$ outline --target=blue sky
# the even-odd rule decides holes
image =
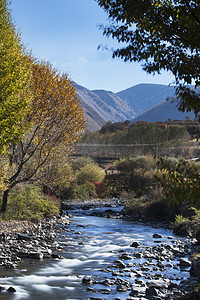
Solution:
[[[97,4],[94,0],[12,0],[11,8],[14,21],[18,30],[20,30],[23,42],[28,49],[32,51],[33,55],[42,59],[46,59],[52,63],[60,70],[69,74],[71,79],[77,83],[89,89],[103,89],[117,92],[125,89],[140,83],[146,83],[169,84],[173,82],[173,78],[168,72],[161,75],[147,75],[142,69],[140,64],[134,63],[126,63],[119,59],[112,59],[112,51],[103,50],[96,50],[99,44],[107,45],[109,48],[116,47],[117,43],[103,36],[101,31],[96,27],[100,24],[108,24],[107,15]]]

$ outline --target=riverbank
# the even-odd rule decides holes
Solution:
[[[177,221],[176,227],[172,226],[172,220],[173,222],[177,211],[177,209],[173,207],[173,211],[171,212],[169,207],[166,203],[162,203],[154,201],[148,205],[145,202],[145,205],[138,204],[132,205],[121,210],[116,210],[115,207],[122,207],[125,203],[125,201],[120,199],[111,199],[102,201],[96,200],[92,201],[87,201],[79,203],[79,201],[74,201],[65,207],[72,210],[81,209],[85,211],[88,210],[86,214],[93,216],[96,216],[110,218],[121,218],[125,220],[130,221],[138,222],[150,225],[157,228],[166,228],[174,231],[175,234],[182,236],[187,236],[195,241],[196,238],[198,243],[194,242],[190,255],[190,271],[191,277],[189,281],[189,287],[188,292],[191,292],[191,295],[187,295],[182,299],[200,299],[200,292],[194,292],[194,289],[199,289],[200,275],[200,257],[198,253],[200,250],[198,244],[200,240],[200,236],[198,228],[198,219],[195,223],[195,215],[194,210],[190,211],[190,209],[186,207],[184,210],[190,217],[193,217],[193,222],[183,218],[184,222],[178,223]],[[92,210],[92,208],[99,207],[105,207],[106,205],[106,209],[100,210]],[[187,253],[182,252],[182,258],[184,258]],[[162,249],[167,251],[170,249]]]
[[[186,294],[193,291],[193,286],[198,284],[194,273],[186,280],[180,279],[179,283],[173,283],[178,279],[172,275],[180,268],[183,268],[183,272],[189,273],[190,269],[194,271],[195,268],[190,258],[197,249],[195,245],[190,240],[182,242],[169,236],[165,237],[160,234],[161,223],[157,223],[154,227],[155,235],[148,238],[152,239],[152,245],[146,247],[140,240],[140,233],[139,229],[142,224],[136,226],[136,223],[128,222],[126,218],[125,223],[121,224],[119,228],[126,226],[132,231],[136,230],[137,240],[130,240],[129,245],[121,248],[116,251],[112,251],[115,258],[108,268],[102,270],[104,275],[100,280],[100,276],[83,277],[82,284],[92,297],[86,299],[105,299],[100,297],[95,298],[94,294],[112,294],[115,288],[117,293],[129,293],[129,299],[140,299],[141,296],[145,299],[175,299]],[[71,246],[74,242],[77,244],[77,249],[84,247],[88,240],[82,240],[89,225],[88,224],[77,224],[75,229],[71,229],[71,221],[68,215],[64,215],[44,220],[36,224],[24,221],[0,222],[0,245],[1,251],[0,266],[5,269],[10,270],[20,268],[20,264],[25,260],[27,266],[30,262],[31,266],[37,261],[47,259],[51,261],[61,259],[64,252],[66,256]],[[124,217],[122,208],[125,201],[117,199],[105,200],[100,201],[96,199],[93,201],[77,202],[79,201],[67,202],[69,210],[73,209],[70,213],[77,213],[95,218],[101,216],[111,219],[109,224],[113,223],[112,219],[119,219],[119,224]],[[16,292],[15,286],[8,286],[6,290],[10,292]],[[163,271],[166,275],[169,269],[171,278],[162,275]],[[98,222],[106,223],[105,219],[100,218]],[[59,242],[67,239],[67,248],[64,247],[65,242]],[[119,240],[123,240],[122,231],[119,235]],[[114,299],[124,299],[113,295]],[[80,256],[75,256],[73,260],[77,260]],[[75,232],[72,239],[68,237]],[[1,291],[5,290],[2,284]],[[104,242],[99,250],[104,247]],[[89,231],[89,237],[93,231]],[[100,290],[98,286],[104,286]],[[107,238],[110,240],[110,233]]]
[[[82,282],[85,286],[87,291],[91,291],[91,299],[103,299],[97,293],[111,295],[116,290],[115,296],[112,299],[138,299],[175,299],[193,291],[193,285],[197,284],[196,278],[190,277],[189,273],[192,263],[189,258],[192,254],[193,248],[192,240],[182,241],[166,235],[170,230],[163,230],[165,236],[161,234],[162,223],[158,223],[153,227],[137,222],[128,221],[120,217],[122,211],[117,210],[108,200],[107,206],[102,209],[91,208],[93,204],[81,204],[82,212],[77,202],[69,205],[70,213],[75,212],[75,215],[81,216],[81,221],[84,215],[87,218],[106,217],[107,220],[103,219],[97,222],[104,222],[107,229],[110,233],[109,241],[112,236],[112,230],[107,225],[107,223],[115,227],[115,224],[120,224],[120,238],[119,245],[123,245],[123,233],[128,227],[135,236],[135,240],[131,242],[129,247],[126,246],[115,251],[111,251],[115,257],[114,261],[110,263],[107,269],[103,270],[104,274],[103,278],[94,275],[83,278]],[[146,245],[141,241],[141,237],[147,233],[152,231],[152,236],[148,235],[147,242],[151,240],[150,245]],[[188,276],[187,280],[183,280],[184,276]],[[181,269],[181,273],[177,274],[178,269]],[[123,296],[117,296],[120,291]],[[92,295],[93,293],[98,295],[98,298]],[[117,237],[114,237],[114,240],[118,241]],[[104,296],[108,299],[111,299],[109,296]],[[80,233],[80,242],[81,240],[81,231]],[[82,230],[86,231],[86,227]]]
[[[34,260],[51,259],[58,259],[62,258],[62,247],[57,240],[59,239],[66,230],[69,230],[70,221],[68,216],[65,213],[63,217],[58,215],[50,219],[45,219],[37,223],[26,221],[0,221],[0,249],[1,253],[0,258],[0,268],[9,269],[17,269],[25,258],[28,264],[33,264]],[[8,292],[16,292],[15,288],[11,287],[12,288],[7,289]],[[2,286],[0,286],[0,292],[6,289]]]

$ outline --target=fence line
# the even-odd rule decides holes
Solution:
[[[192,141],[184,140],[175,140],[163,143],[156,143],[134,144],[114,144],[82,143],[78,143],[74,145],[75,150],[77,154],[81,155],[100,156],[126,156],[145,155],[149,153],[156,157],[163,156],[188,156],[190,152],[194,152],[198,153],[200,146],[199,148],[200,143]]]

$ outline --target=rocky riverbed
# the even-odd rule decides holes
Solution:
[[[100,276],[84,277],[81,282],[87,287],[87,291],[94,293],[98,293],[108,295],[116,291],[116,293],[125,293],[124,297],[115,297],[116,300],[131,299],[139,300],[152,299],[176,299],[189,293],[193,292],[193,287],[199,283],[195,276],[190,276],[189,274],[194,275],[195,264],[192,260],[192,254],[199,251],[199,247],[196,243],[196,240],[192,238],[182,239],[176,239],[172,236],[167,236],[168,243],[160,233],[154,233],[152,237],[154,245],[148,246],[141,243],[136,240],[131,243],[128,251],[120,249],[117,254],[113,252],[115,259],[112,264],[102,271],[108,276]],[[112,219],[121,218],[125,219],[126,217],[121,209],[115,209],[123,204],[119,201],[114,203],[111,202],[94,204],[95,203],[73,203],[67,207],[73,210],[82,209],[86,215]],[[157,229],[164,225],[170,228],[169,224],[155,223],[152,225]],[[108,298],[101,298],[93,296],[89,299],[103,300]],[[178,270],[182,272],[182,277],[179,276],[176,272]],[[187,274],[187,279],[183,277]]]
[[[38,287],[41,280],[44,289],[44,281],[54,280],[56,285],[53,290],[52,283],[47,287],[51,290],[50,295],[45,291],[38,293],[34,292],[34,284],[26,299],[64,299],[117,300],[176,299],[192,291],[198,280],[190,275],[191,270],[195,270],[191,260],[192,253],[199,250],[194,240],[177,238],[168,230],[139,224],[126,222],[120,219],[121,214],[120,203],[107,203],[97,205],[88,203],[81,206],[77,203],[67,207],[73,215],[73,207],[76,218],[72,219],[66,214],[36,224],[24,222],[0,222],[0,268],[11,271],[19,268],[26,261],[26,265],[46,259],[50,261],[50,266],[55,259],[55,264],[51,267],[45,267],[42,271],[37,273],[37,277],[27,274],[20,283],[26,289],[26,279],[29,283],[29,277],[36,281]],[[18,293],[17,286],[0,283],[0,290],[6,294]],[[67,285],[67,295],[62,273],[65,274],[65,282],[70,281]],[[54,290],[60,280],[59,290]],[[20,282],[15,278],[8,282]],[[70,283],[73,277],[74,283]]]
[[[184,257],[189,255],[190,251],[185,243],[174,241],[174,245],[169,245],[161,242],[163,237],[158,234],[155,234],[155,241],[159,244],[151,247],[142,245],[136,241],[131,244],[132,250],[126,251],[121,250],[118,254],[118,258],[107,269],[103,270],[109,276],[95,277],[85,277],[82,279],[82,283],[87,286],[87,290],[94,293],[109,294],[113,293],[113,289],[117,292],[128,292],[129,296],[125,299],[133,299],[137,300],[142,299],[174,299],[193,291],[193,285],[197,282],[195,278],[190,278],[190,280],[184,280],[184,274],[182,278],[177,277],[172,270],[176,270],[180,269],[184,272],[189,271],[192,264],[190,260]],[[115,300],[121,300],[126,298],[116,297]],[[169,269],[171,274],[169,277],[166,273]],[[89,299],[105,299],[92,297]]]
[[[34,260],[40,260],[44,258],[57,259],[62,257],[60,254],[63,248],[58,242],[57,239],[61,237],[62,233],[67,231],[70,223],[69,218],[66,213],[64,216],[57,216],[51,219],[45,219],[37,224],[25,221],[0,221],[0,268],[11,269],[15,269],[19,267],[22,261],[28,259],[30,263],[34,263]],[[15,288],[10,287],[6,290],[9,292],[16,292]],[[2,286],[0,286],[0,292],[6,289]]]

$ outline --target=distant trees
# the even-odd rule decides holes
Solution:
[[[15,141],[23,134],[24,130],[21,122],[27,112],[29,103],[31,99],[31,95],[29,87],[31,78],[30,62],[25,55],[25,51],[21,42],[20,36],[15,30],[9,10],[7,0],[0,0],[0,51],[0,154],[9,143]]]
[[[168,0],[161,1],[147,0],[95,0],[106,11],[111,22],[109,26],[102,27],[104,35],[116,39],[122,46],[113,51],[113,57],[119,57],[126,61],[130,61],[143,62],[143,69],[149,73],[158,73],[162,70],[170,71],[175,77],[175,82],[177,86],[176,92],[179,99],[179,109],[183,111],[193,111],[197,115],[200,111],[200,95],[199,91],[192,91],[186,85],[194,83],[197,88],[200,84],[200,7],[199,0],[174,0],[176,1]]]
[[[86,133],[79,142],[78,146],[82,154],[84,155],[88,154],[95,155],[95,154],[108,156],[113,155],[123,155],[127,156],[151,154],[156,155],[156,144],[158,144],[159,150],[165,155],[169,148],[173,145],[174,149],[179,146],[185,144],[186,140],[189,141],[190,135],[188,131],[186,126],[182,125],[168,125],[163,122],[147,123],[149,122],[138,122],[127,125],[124,129],[124,122],[122,122],[122,127],[117,124],[116,128],[108,126],[106,131],[102,130],[98,132]],[[118,130],[119,126],[123,130]],[[83,143],[83,147],[81,149],[81,143]],[[105,129],[105,125],[103,128]]]
[[[51,165],[54,163],[58,164],[58,161],[55,161],[55,157],[59,158],[64,164],[65,160],[60,155],[62,150],[62,155],[67,156],[70,147],[80,136],[85,124],[83,111],[76,96],[76,91],[74,87],[66,74],[61,74],[48,63],[38,61],[29,59],[32,65],[32,80],[31,91],[33,96],[33,100],[28,113],[24,119],[23,126],[29,127],[28,133],[24,135],[17,144],[15,143],[10,144],[10,150],[7,159],[9,159],[9,166],[7,182],[7,186],[3,194],[3,200],[1,212],[5,212],[7,203],[8,192],[17,184],[28,181],[35,182],[41,182],[48,177],[47,172],[56,169]],[[57,168],[57,173],[59,172]]]

